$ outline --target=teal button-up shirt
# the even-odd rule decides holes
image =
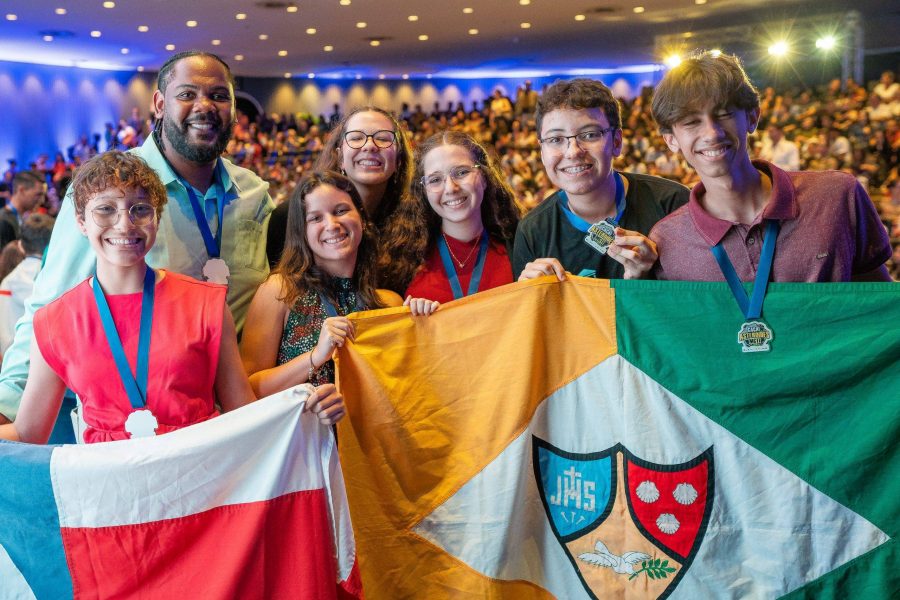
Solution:
[[[228,265],[230,272],[227,300],[240,334],[247,310],[257,287],[265,280],[269,272],[265,251],[268,219],[274,205],[268,194],[268,184],[253,173],[222,158],[221,167],[216,169],[214,187],[225,191],[221,257]],[[27,304],[25,314],[16,325],[15,340],[4,356],[0,380],[0,413],[11,420],[15,418],[28,373],[30,344],[33,334],[33,313],[94,273],[96,264],[94,252],[77,226],[70,187],[57,219],[47,253],[45,264],[35,282],[33,295]],[[142,146],[131,151],[143,159],[156,171],[167,190],[168,201],[161,215],[156,243],[145,258],[153,268],[163,268],[203,280],[203,266],[209,258],[186,190],[162,155],[153,138],[149,136]],[[214,216],[209,223],[214,232],[218,225]]]

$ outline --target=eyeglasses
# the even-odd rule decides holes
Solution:
[[[569,140],[574,139],[579,146],[583,148],[592,148],[598,146],[604,142],[604,136],[608,133],[615,130],[617,127],[611,127],[603,129],[584,131],[574,135],[558,135],[550,136],[540,139],[540,143],[544,148],[555,151],[564,151],[568,149],[569,144]]]
[[[463,165],[452,168],[446,176],[444,173],[437,172],[421,177],[420,182],[427,191],[440,191],[445,185],[447,175],[458,184],[467,180],[478,169],[482,166],[475,164],[473,165]]]
[[[396,140],[396,136],[394,132],[389,130],[379,130],[372,134],[367,134],[362,131],[355,130],[344,133],[344,139],[348,146],[353,149],[359,149],[365,146],[368,140],[372,139],[373,143],[379,148],[387,148],[393,145]]]
[[[111,227],[116,225],[119,221],[121,212],[124,211],[128,213],[131,223],[136,226],[141,227],[149,224],[156,218],[156,209],[150,204],[141,203],[139,204],[134,204],[127,209],[120,209],[106,204],[95,207],[90,210],[93,220],[98,227]]]

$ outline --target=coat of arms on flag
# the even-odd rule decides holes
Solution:
[[[668,597],[690,564],[705,530],[713,503],[712,490],[709,484],[713,479],[712,448],[688,463],[677,465],[658,465],[641,460],[620,445],[598,452],[581,454],[564,451],[534,436],[532,460],[541,500],[556,538],[564,548],[581,581],[592,598],[608,595],[624,595],[628,590],[640,589],[646,597]],[[635,579],[651,580],[633,583]]]
[[[890,598],[900,587],[900,507],[900,482],[889,463],[900,434],[897,404],[886,391],[900,389],[900,290],[894,284],[770,284],[765,317],[779,337],[769,352],[739,352],[734,338],[743,320],[725,283],[608,281],[572,278],[562,283],[548,277],[497,288],[445,305],[429,318],[412,318],[401,308],[353,315],[357,336],[338,356],[338,381],[349,408],[339,427],[339,445],[363,580],[368,598],[586,599],[591,598]]]

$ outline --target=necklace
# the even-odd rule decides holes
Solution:
[[[448,249],[453,259],[457,264],[460,269],[464,268],[465,264],[471,259],[479,245],[478,243],[481,238],[482,233],[475,239],[475,243],[464,260],[460,261],[453,252],[446,235],[442,231],[442,236],[443,236]]]

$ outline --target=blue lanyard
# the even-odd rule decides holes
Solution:
[[[445,240],[442,235],[438,240],[438,246],[445,273],[448,278],[454,298],[459,299],[464,296],[461,287],[457,273],[450,256],[449,249]],[[482,275],[487,253],[489,237],[486,231],[482,233],[480,246],[474,269],[473,270],[466,296],[477,293]]]
[[[340,316],[334,304],[328,299],[324,293],[319,292],[319,298],[327,317],[335,317]],[[356,310],[363,310],[363,307],[360,305],[358,292],[356,295]]]
[[[202,237],[209,257],[212,258],[218,258],[221,253],[221,245],[223,225],[224,209],[224,191],[221,193],[217,193],[218,226],[215,236],[213,235],[205,213],[192,186],[180,176],[176,175],[186,190]],[[222,166],[221,159],[219,159],[216,166],[216,171],[217,175]],[[220,186],[217,181],[214,184],[218,192]]]
[[[767,220],[764,235],[763,247],[751,296],[749,298],[732,264],[720,242],[710,248],[737,302],[740,309],[747,319],[754,319],[760,317],[771,270],[779,227],[778,220]]]
[[[561,201],[559,204],[568,220],[575,228],[584,233],[588,232],[592,224],[574,213],[568,206],[568,199],[565,191],[560,191]],[[615,200],[617,213],[615,219],[612,221],[613,225],[618,225],[626,207],[626,203],[624,185],[620,174],[614,171],[616,202]]]
[[[143,287],[136,371],[136,377],[132,374],[107,301],[98,279],[94,277],[93,293],[105,335],[116,365],[119,376],[132,407],[139,409],[145,406],[148,376],[149,356],[155,289],[155,272],[147,266],[145,274]]]

